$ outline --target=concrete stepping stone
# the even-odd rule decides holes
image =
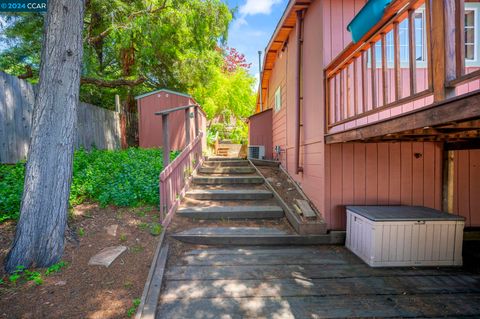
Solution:
[[[127,248],[126,246],[115,246],[111,247],[108,247],[103,249],[89,260],[89,265],[96,265],[108,267],[112,264],[114,260],[120,256]]]
[[[116,224],[112,225],[104,227],[108,235],[115,237],[117,232],[118,226],[119,225]]]
[[[283,209],[278,206],[216,206],[200,207],[188,207],[180,208],[177,212],[178,215],[184,217],[202,219],[263,219],[282,218],[284,215]]]

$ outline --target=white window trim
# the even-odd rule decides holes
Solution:
[[[465,10],[473,11],[474,13],[474,59],[469,59],[465,58],[465,62],[468,63],[473,63],[478,62],[478,33],[479,29],[478,24],[478,8],[477,6],[473,6],[473,3],[465,3]],[[479,3],[475,4],[478,5],[478,4]]]

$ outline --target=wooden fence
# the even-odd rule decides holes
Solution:
[[[26,158],[30,139],[32,117],[35,92],[35,87],[29,83],[16,77],[0,72],[0,163],[15,163]],[[88,149],[95,147],[99,149],[117,149],[121,147],[120,113],[116,112],[85,103],[80,102],[77,111],[77,133],[75,147],[77,148],[81,147]]]

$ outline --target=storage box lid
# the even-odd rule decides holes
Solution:
[[[439,211],[434,209],[418,206],[346,206],[347,210],[348,210],[373,221],[446,221],[465,221],[464,217],[459,216]]]

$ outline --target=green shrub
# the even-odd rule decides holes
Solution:
[[[87,200],[98,202],[101,206],[111,205],[133,207],[143,205],[157,206],[159,202],[158,193],[159,174],[163,168],[163,155],[161,149],[146,149],[130,148],[125,150],[108,151],[102,150],[93,150],[89,152],[82,150],[75,151],[73,167],[73,178],[70,197],[70,205],[77,205]],[[23,191],[24,173],[24,162],[14,165],[0,165],[0,222],[10,219],[17,220]],[[170,156],[172,160],[177,156],[179,152],[172,152]]]
[[[156,236],[160,235],[162,231],[162,227],[161,224],[157,223],[151,223],[150,226],[150,233],[152,236]]]
[[[24,163],[19,163],[15,165],[0,165],[0,223],[6,220],[13,219],[17,219],[19,214],[21,199],[23,191],[24,179]]]
[[[57,263],[52,265],[53,266],[48,267],[46,271],[45,270],[45,275],[48,276],[56,273],[61,271],[63,268],[67,266],[67,263],[63,261],[61,261]]]

